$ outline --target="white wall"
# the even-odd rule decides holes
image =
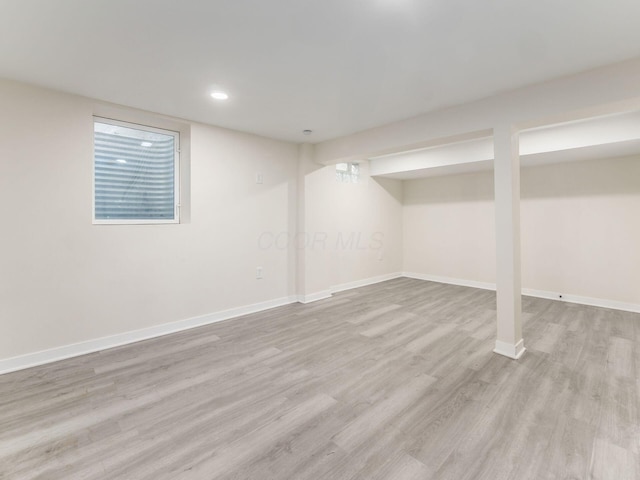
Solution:
[[[640,156],[625,158],[607,159],[523,168],[522,173],[522,195],[521,208],[523,288],[532,289],[640,305],[640,172]],[[493,172],[473,173],[406,181],[404,187],[404,270],[422,274],[491,283],[495,283],[495,254],[493,184]]]
[[[523,169],[521,206],[523,287],[623,302],[640,305],[640,156],[625,158],[560,164]]]
[[[402,182],[372,180],[363,164],[362,182],[353,186],[335,181],[334,168],[314,164],[309,156],[305,165],[299,165],[298,145],[218,128],[155,115],[0,79],[0,230],[0,370],[19,368],[25,355],[36,363],[56,357],[57,353],[36,353],[51,349],[77,355],[80,348],[66,346],[125,334],[138,330],[158,332],[167,324],[240,307],[296,299],[296,295],[330,290],[335,286],[402,271]],[[183,151],[190,151],[190,162],[182,165],[183,218],[180,225],[92,225],[93,114],[143,123],[160,122],[159,126],[183,129]],[[306,251],[296,251],[295,233],[300,227],[311,235]],[[304,274],[305,292],[297,291],[297,274]],[[304,255],[303,269],[297,272],[298,254]],[[263,280],[255,279],[257,266],[263,267]],[[263,174],[264,184],[256,184],[256,173]]]
[[[397,180],[371,178],[365,161],[360,184],[338,183],[334,166],[314,165],[309,154],[302,162],[296,145],[223,129],[175,120],[189,130],[190,174],[185,176],[185,191],[191,193],[181,225],[109,226],[91,224],[92,115],[117,112],[121,109],[88,99],[0,80],[0,298],[0,360],[266,301],[330,291],[333,287],[405,271],[493,283],[495,276],[493,181],[491,172],[403,182]],[[640,304],[640,176],[638,157],[530,168],[522,173],[523,287]],[[297,262],[294,231],[305,231],[307,240],[302,263]],[[304,292],[296,288],[296,263],[302,267]],[[351,150],[362,145],[339,141],[334,146]],[[263,266],[264,280],[255,280],[255,267]],[[320,145],[319,158],[326,160],[329,150]],[[265,177],[262,186],[254,182],[258,171]],[[268,243],[282,233],[285,243]],[[126,115],[149,115],[124,109]]]
[[[370,178],[367,164],[363,161],[360,165],[360,179],[358,183],[343,183],[337,180],[335,166],[307,165],[306,180],[305,228],[307,244],[306,259],[306,294],[316,294],[338,286],[402,271],[402,182],[397,180]]]
[[[495,230],[493,180],[493,171],[472,174],[452,175],[404,181],[404,271],[479,282],[495,282]]]
[[[261,249],[257,242],[263,231],[288,231],[295,216],[295,193],[297,150],[295,145],[199,124],[191,124],[191,193],[189,218],[181,225],[92,225],[92,176],[93,114],[96,108],[105,110],[91,100],[5,81],[0,81],[0,219],[0,359],[126,332],[292,295],[292,257],[289,249]],[[264,268],[264,280],[255,280],[256,265]],[[255,173],[264,173],[264,185],[255,185]]]

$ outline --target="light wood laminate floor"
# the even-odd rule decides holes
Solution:
[[[337,294],[333,298],[306,305],[292,305],[164,337],[27,370],[0,376],[0,478],[4,480],[147,479],[293,479],[297,480],[526,479],[640,479],[640,315],[526,297],[523,301],[526,354],[517,362],[492,353],[495,336],[495,296],[493,292],[402,278]]]

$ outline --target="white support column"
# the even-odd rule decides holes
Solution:
[[[307,293],[306,284],[306,237],[307,233],[306,216],[306,175],[309,169],[309,165],[313,163],[314,147],[311,143],[302,143],[298,149],[297,188],[297,199],[296,203],[297,213],[297,227],[293,243],[296,253],[296,293],[299,298],[304,298]]]
[[[326,233],[317,229],[323,228],[322,219],[318,219],[318,202],[322,201],[322,196],[318,194],[319,188],[324,188],[322,171],[326,166],[314,162],[315,152],[315,145],[307,143],[300,145],[298,152],[297,203],[297,221],[296,250],[297,254],[296,271],[296,282],[298,302],[307,303],[331,297],[331,285],[330,280],[331,266],[327,257],[328,253],[325,245]]]
[[[497,266],[496,273],[497,295],[497,338],[494,352],[515,359],[520,358],[525,350],[522,336],[521,313],[521,270],[520,247],[520,167],[518,133],[510,126],[501,126],[494,129],[494,169],[495,193],[496,249]]]

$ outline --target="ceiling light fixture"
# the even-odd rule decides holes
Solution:
[[[228,99],[228,94],[224,92],[220,91],[215,91],[211,93],[211,97],[217,100],[224,100]]]
[[[310,135],[312,134],[312,130],[306,129],[301,132],[305,135]]]

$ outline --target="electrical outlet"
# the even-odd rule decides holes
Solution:
[[[257,267],[256,270],[256,279],[262,279],[263,277],[263,268],[261,267]]]
[[[263,184],[263,174],[259,172],[257,173],[256,174],[256,184]]]

